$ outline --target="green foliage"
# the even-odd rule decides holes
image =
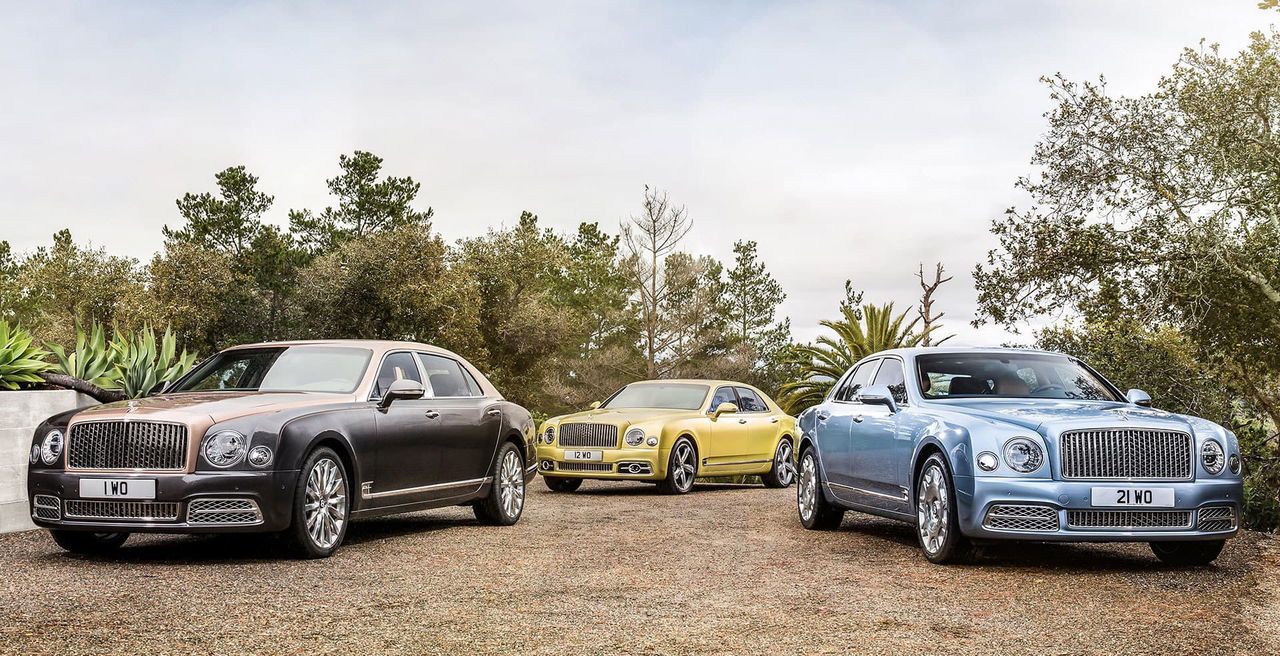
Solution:
[[[918,346],[928,333],[915,331],[919,317],[907,322],[908,310],[895,315],[893,303],[882,305],[866,304],[857,309],[846,303],[840,307],[843,318],[835,321],[824,320],[819,323],[833,332],[834,336],[823,335],[817,339],[817,343],[796,347],[794,357],[800,372],[798,379],[782,384],[778,400],[783,409],[793,415],[821,402],[839,377],[862,358],[887,349]]]
[[[28,331],[16,326],[11,327],[8,321],[0,320],[0,389],[15,390],[30,384],[39,384],[43,382],[39,374],[50,369],[50,364],[44,360],[48,353],[34,345],[34,339]]]
[[[339,157],[340,175],[327,181],[329,192],[338,199],[338,207],[327,207],[317,215],[308,209],[291,211],[289,216],[292,233],[313,253],[329,252],[345,241],[362,237],[381,231],[416,225],[428,225],[433,213],[431,207],[424,211],[415,210],[411,206],[420,189],[420,184],[409,177],[389,177],[379,180],[383,159],[368,152],[356,150],[351,156],[343,155]]]
[[[89,332],[77,325],[74,350],[69,353],[60,344],[47,344],[47,348],[52,352],[55,359],[52,371],[88,382],[101,387],[110,387],[112,381],[107,377],[114,367],[114,351],[108,345],[102,325],[94,322]]]
[[[735,264],[728,272],[723,298],[726,310],[727,332],[732,347],[740,353],[747,370],[740,378],[774,394],[783,382],[793,379],[798,372],[790,360],[792,344],[790,319],[775,322],[778,307],[787,298],[781,286],[766,269],[758,254],[758,244],[754,241],[738,241],[734,243]]]
[[[179,354],[177,350],[177,342],[172,332],[167,329],[159,341],[156,337],[155,332],[149,325],[136,332],[115,331],[109,346],[112,353],[113,367],[107,376],[111,387],[119,389],[129,398],[138,398],[148,395],[154,387],[161,383],[175,380],[192,367],[196,357],[184,350]]]
[[[186,225],[179,229],[163,228],[163,234],[169,240],[203,245],[207,248],[228,251],[238,255],[250,248],[266,228],[259,218],[273,205],[274,198],[255,189],[259,178],[247,172],[244,166],[234,166],[216,174],[215,178],[219,191],[217,196],[206,192],[197,194],[188,193],[176,202],[180,214],[186,221]]]
[[[1276,493],[1280,488],[1280,458],[1276,454],[1276,445],[1279,434],[1267,430],[1261,422],[1251,422],[1235,428],[1244,463],[1245,489],[1243,523],[1245,527],[1256,530],[1273,531],[1280,528],[1280,499]]]

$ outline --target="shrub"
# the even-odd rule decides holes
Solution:
[[[77,325],[75,348],[69,355],[62,346],[57,344],[45,344],[54,356],[53,372],[85,381],[100,387],[111,387],[112,382],[107,376],[114,364],[113,351],[109,348],[102,325],[95,321],[89,333]]]
[[[0,320],[0,389],[15,390],[27,385],[44,383],[39,373],[49,370],[51,366],[44,358],[48,356],[48,352],[32,344],[34,339],[30,333],[20,327],[11,327],[7,321]]]
[[[1272,434],[1260,423],[1253,423],[1236,429],[1244,462],[1244,475],[1245,495],[1242,522],[1244,527],[1255,530],[1272,531],[1280,527],[1280,461],[1275,446],[1278,434]]]
[[[149,325],[133,333],[117,331],[109,344],[113,361],[112,369],[107,376],[111,386],[119,389],[129,398],[139,398],[147,395],[159,384],[177,379],[194,365],[195,356],[184,351],[177,355],[176,340],[168,328],[158,343],[154,330]]]

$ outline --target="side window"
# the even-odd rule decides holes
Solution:
[[[856,401],[858,391],[864,386],[867,385],[872,374],[876,369],[876,365],[881,361],[877,360],[871,360],[860,365],[844,382],[842,386],[837,392],[834,400],[852,402]]]
[[[437,397],[459,397],[480,396],[478,385],[459,363],[450,358],[424,353],[417,353],[423,369],[427,376],[432,396]]]
[[[709,411],[714,411],[721,403],[731,403],[737,405],[738,400],[732,387],[719,387],[716,391],[710,404]]]
[[[756,392],[750,389],[742,387],[735,387],[736,391],[739,397],[740,411],[745,412],[768,412],[768,407]]]
[[[400,379],[406,379],[422,383],[418,368],[411,353],[403,352],[397,352],[387,355],[384,359],[378,374],[372,395],[376,399],[380,399],[394,381]]]
[[[896,402],[900,404],[906,403],[907,399],[904,373],[901,362],[894,358],[886,358],[875,378],[873,384],[887,386],[893,395]]]

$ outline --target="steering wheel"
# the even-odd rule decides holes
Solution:
[[[1042,385],[1032,390],[1030,394],[1038,394],[1042,392],[1056,391],[1065,391],[1065,387],[1060,385],[1052,384],[1045,384],[1047,385]]]

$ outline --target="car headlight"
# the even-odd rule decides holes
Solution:
[[[1201,461],[1204,468],[1209,474],[1214,475],[1221,473],[1226,463],[1223,449],[1220,443],[1210,438],[1203,443],[1200,452]]]
[[[1234,474],[1239,474],[1241,470],[1241,461],[1239,455],[1233,453],[1229,458],[1229,467],[1230,471]]]
[[[205,460],[214,467],[225,468],[238,464],[245,458],[247,451],[247,441],[244,435],[238,432],[230,430],[223,430],[212,435],[205,440],[202,450]]]
[[[41,443],[36,443],[31,446],[30,461],[31,464],[35,464],[40,459],[41,455]]]
[[[247,459],[250,464],[256,467],[264,467],[270,464],[273,458],[273,454],[271,449],[264,445],[254,446],[248,453]]]
[[[1030,473],[1039,469],[1044,461],[1044,454],[1038,443],[1026,438],[1015,438],[1006,443],[1004,449],[1005,462],[1014,470],[1021,473]]]
[[[632,428],[626,432],[624,439],[627,444],[632,447],[637,447],[642,445],[645,440],[645,434],[643,430],[639,428]]]
[[[51,465],[55,464],[62,453],[64,445],[64,437],[63,432],[57,429],[53,429],[46,433],[41,445],[41,460],[46,465]]]
[[[548,426],[545,430],[543,435],[543,439],[546,444],[552,444],[554,441],[554,427]]]
[[[977,458],[977,465],[980,470],[987,472],[994,471],[998,466],[999,462],[998,457],[994,453],[987,451],[979,454]]]

